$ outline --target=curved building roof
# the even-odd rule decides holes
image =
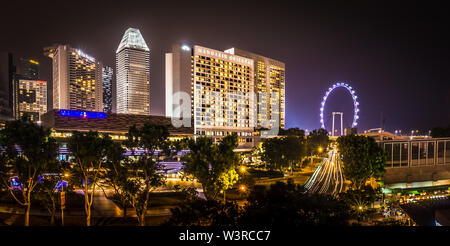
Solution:
[[[120,43],[116,53],[120,52],[122,49],[126,48],[141,49],[139,50],[149,51],[149,49],[146,43],[139,30],[140,29],[132,28],[128,28],[125,32]]]

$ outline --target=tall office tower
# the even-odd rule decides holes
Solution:
[[[67,45],[59,45],[56,47],[50,48],[46,48],[44,53],[53,59],[53,109],[66,109],[90,111],[95,111],[99,112],[103,111],[102,68],[102,63],[95,60],[96,59],[86,54],[81,50],[72,48]]]
[[[42,115],[47,112],[47,81],[31,80],[27,79],[25,76],[17,75],[14,80],[13,87],[13,116],[15,119],[19,119],[25,115],[32,121],[40,122]]]
[[[35,60],[31,59],[27,59],[21,58],[19,60],[18,73],[24,78],[32,80],[38,80],[39,78],[39,62]]]
[[[279,61],[246,51],[241,50],[234,48],[232,48],[224,51],[227,53],[242,56],[254,60],[255,71],[254,74],[254,88],[257,98],[256,106],[257,114],[256,112],[257,127],[270,128],[278,123],[280,128],[284,129],[285,125],[285,64]]]
[[[134,28],[127,28],[116,52],[116,99],[117,113],[129,114],[150,115],[150,51],[139,30]]]
[[[102,72],[103,70],[103,76],[102,74],[103,82],[103,112],[110,113],[112,112],[112,102],[113,98],[112,95],[113,75],[113,69],[108,66],[104,66]]]
[[[192,49],[186,45],[177,47],[173,47],[172,53],[166,54],[166,96],[174,92],[183,91],[191,97],[194,131],[195,135],[204,135],[219,138],[233,132],[237,132],[241,142],[252,142],[254,113],[253,115],[253,60],[196,45]],[[182,104],[182,98],[171,97],[173,99],[166,99],[166,116],[180,117],[179,112],[174,111],[174,104]],[[190,63],[188,56],[189,52],[192,56]]]

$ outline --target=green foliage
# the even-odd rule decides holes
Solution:
[[[297,128],[290,128],[285,130],[285,129],[280,128],[279,133],[279,135],[284,136],[296,136],[302,138],[305,136],[305,131],[296,127]]]
[[[349,135],[345,136],[342,136],[337,139],[338,147],[339,152],[342,156],[344,174],[346,179],[351,181],[353,189],[359,189],[364,186],[366,182],[371,178],[379,178],[384,175],[385,169],[386,156],[383,149],[377,144],[373,138],[364,136]]]
[[[170,219],[164,224],[170,226],[232,226],[237,225],[237,221],[240,215],[240,210],[236,203],[228,202],[225,204],[215,200],[208,200],[196,199],[188,201],[173,209],[171,209],[172,215]]]
[[[108,147],[106,152],[107,157],[103,165],[105,171],[103,174],[101,187],[103,190],[106,197],[114,202],[124,211],[122,216],[126,217],[127,213],[126,214],[127,208],[131,206],[130,199],[126,191],[127,181],[130,175],[128,164],[130,161],[128,157],[124,156],[125,150],[120,143],[116,142],[112,142]],[[109,195],[104,191],[105,186],[107,188],[112,188],[114,194]]]
[[[174,186],[174,190],[183,194],[184,198],[184,200],[189,201],[190,201],[194,200],[199,199],[198,194],[198,193],[194,187],[184,187],[178,184]]]
[[[408,222],[400,220],[396,220],[395,218],[384,218],[382,221],[376,222],[375,226],[408,226]]]
[[[121,180],[119,189],[123,192],[124,200],[127,199],[136,211],[140,226],[145,226],[145,218],[149,203],[150,196],[150,192],[156,188],[165,184],[165,177],[163,173],[158,172],[161,168],[157,162],[162,152],[157,152],[162,149],[164,153],[170,155],[171,153],[171,142],[168,140],[169,134],[167,127],[149,123],[145,123],[143,127],[139,128],[134,126],[129,129],[128,138],[125,144],[128,148],[146,150],[143,154],[129,160],[125,166],[129,171],[123,170],[118,177]]]
[[[354,213],[359,213],[359,211],[364,210],[370,207],[374,202],[382,197],[382,195],[381,188],[374,189],[372,186],[368,185],[356,190],[347,190],[346,192],[342,193],[339,194],[339,199],[340,199],[347,203]]]
[[[156,161],[154,161],[152,156],[148,156],[144,155],[139,157],[138,160],[130,162],[131,165],[129,167],[133,176],[127,180],[127,184],[124,188],[129,197],[131,204],[135,209],[139,219],[140,225],[145,226],[145,217],[150,197],[150,192],[156,188],[162,186],[165,182],[165,178],[163,174],[157,172],[160,168]]]
[[[262,160],[268,164],[269,169],[273,170],[277,169],[283,171],[299,163],[306,154],[306,143],[304,137],[299,137],[292,135],[280,138],[269,138],[264,141],[262,147],[263,151],[261,157]]]
[[[204,137],[200,137],[195,140],[190,140],[188,145],[189,145],[190,152],[186,157],[186,161],[184,164],[184,173],[197,179],[202,185],[205,196],[209,199],[215,199],[218,194],[219,193],[229,188],[237,181],[236,177],[237,175],[234,170],[239,165],[240,159],[238,154],[233,151],[238,145],[238,138],[236,134],[232,134],[223,138],[221,142],[217,145],[213,143],[211,138]]]
[[[289,180],[287,184],[280,182],[272,185],[268,190],[263,186],[255,186],[248,198],[248,202],[244,211],[238,221],[239,225],[279,226],[292,226],[315,225],[345,225],[350,217],[348,206],[343,202],[328,195],[314,194],[304,194],[301,187]]]
[[[11,121],[6,123],[4,128],[0,130],[0,148],[5,151],[1,153],[0,160],[0,175],[3,186],[7,188],[14,199],[21,205],[27,207],[25,218],[25,225],[29,226],[29,213],[31,205],[32,197],[33,192],[39,180],[39,176],[47,170],[52,168],[56,165],[57,147],[55,139],[50,136],[50,130],[37,125],[23,117],[23,120]],[[10,181],[10,176],[17,176],[21,185],[21,190],[20,195],[12,189]]]
[[[70,154],[73,158],[74,165],[71,171],[71,181],[80,186],[84,186],[88,187],[95,186],[99,176],[103,163],[107,158],[109,146],[113,143],[112,139],[107,135],[102,137],[96,132],[88,131],[90,132],[82,132],[74,131],[71,137],[68,138],[67,145]]]
[[[61,177],[57,176],[50,176],[42,179],[42,182],[37,185],[36,187],[34,199],[43,207],[47,209],[51,219],[49,224],[54,225],[55,223],[55,217],[57,206],[60,202],[59,203],[60,197],[60,193],[54,188],[61,179]]]
[[[239,177],[239,176],[235,169],[231,169],[227,171],[222,173],[222,175],[220,175],[218,179],[218,183],[221,184],[222,190],[223,191],[227,190],[232,188],[234,184],[238,181]]]
[[[307,153],[308,151],[308,155],[317,155],[326,154],[326,152],[325,151],[329,143],[329,140],[328,133],[325,129],[319,128],[321,129],[317,129],[310,132],[307,138],[308,148]],[[319,151],[319,148],[322,148],[322,152]]]
[[[86,219],[86,225],[90,227],[91,208],[96,187],[102,171],[102,165],[112,153],[110,149],[114,142],[112,140],[108,135],[101,136],[96,132],[88,131],[90,132],[80,132],[74,131],[69,139],[68,138],[67,146],[74,161],[74,164],[71,170],[70,177],[71,177],[70,181],[75,184],[80,186],[84,186],[85,207]]]
[[[252,169],[248,169],[248,172],[253,176],[257,178],[262,178],[266,177],[271,178],[280,178],[284,177],[284,173],[279,171],[274,170],[270,170]]]
[[[432,128],[431,132],[431,136],[434,138],[449,137],[450,137],[450,125],[446,127],[436,127]]]

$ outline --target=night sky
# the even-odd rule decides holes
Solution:
[[[438,2],[423,5],[413,1],[396,1],[395,5],[381,1],[342,1],[338,3],[301,3],[277,1],[205,1],[201,2],[187,1],[145,1],[137,2],[129,1],[58,1],[52,2],[32,1],[28,2],[14,1],[2,2],[0,46],[1,51],[10,51],[18,56],[36,58],[41,62],[41,79],[51,81],[51,59],[42,56],[42,48],[57,43],[69,44],[115,68],[115,52],[125,30],[129,27],[139,28],[151,50],[151,114],[164,115],[164,54],[174,42],[184,41],[220,50],[234,47],[250,51],[285,62],[286,66],[286,126],[310,129],[320,128],[319,117],[320,102],[326,91],[333,83],[341,81],[349,83],[356,90],[360,104],[359,131],[379,127],[383,123],[388,131],[418,129],[426,131],[435,126],[450,125],[450,107],[449,38],[448,33],[449,9]],[[353,112],[351,98],[344,89],[333,92],[327,103],[325,120],[327,129],[331,127],[331,111],[344,111],[344,123],[350,124]]]

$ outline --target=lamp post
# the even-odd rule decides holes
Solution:
[[[241,185],[239,189],[243,192],[247,191],[246,190],[246,186],[245,185]]]

